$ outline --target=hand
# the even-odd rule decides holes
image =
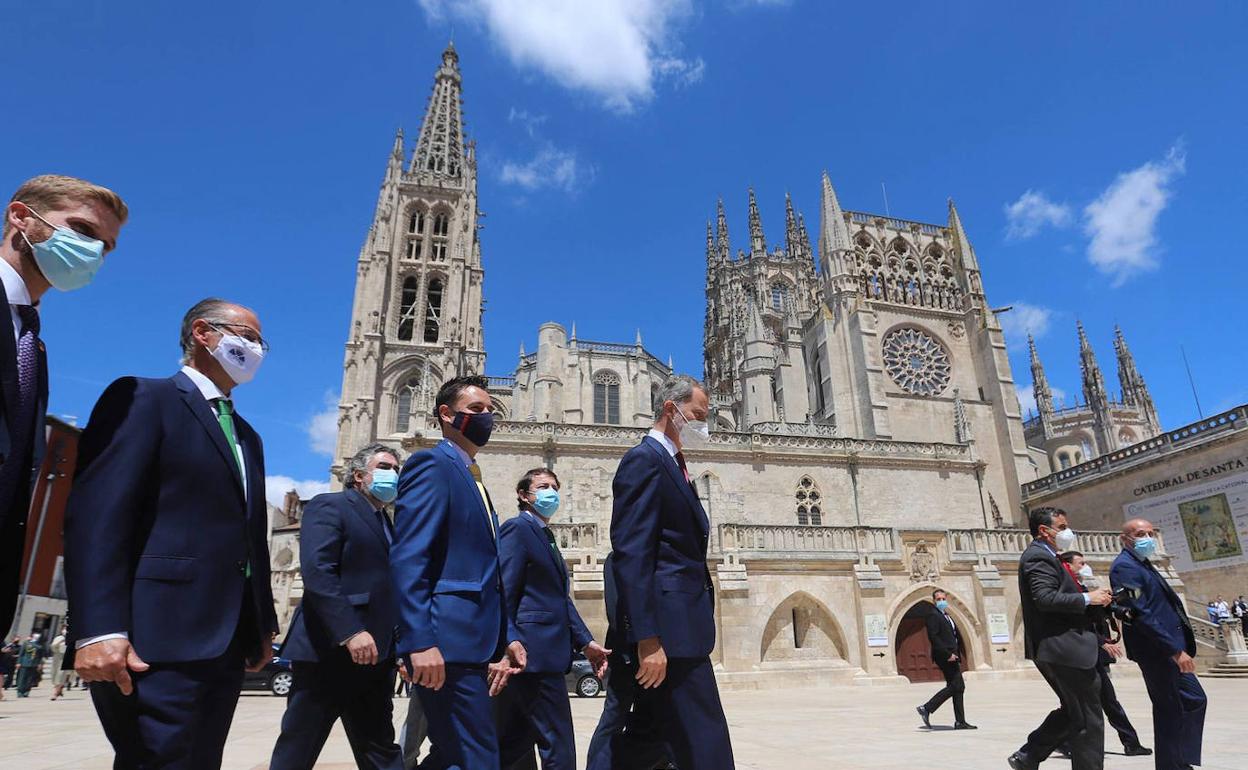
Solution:
[[[348,639],[345,646],[350,654],[353,662],[359,665],[376,665],[379,656],[375,642],[369,631],[365,630],[357,633]]]
[[[660,686],[666,678],[667,657],[658,636],[641,640],[638,644],[639,665],[636,679],[641,686],[648,689]]]
[[[613,652],[592,640],[581,650],[593,668],[596,677],[600,679],[604,676],[608,663],[608,656]]]
[[[114,682],[123,694],[129,696],[133,691],[133,683],[129,671],[143,672],[150,668],[135,652],[128,639],[114,638],[87,645],[77,650],[75,656],[75,671],[84,682]]]
[[[410,686],[413,682],[412,678],[408,672],[407,667],[403,665],[403,660],[400,658],[396,660],[396,665],[398,669],[399,675],[403,682]]]
[[[519,673],[524,669],[514,666],[509,656],[505,656],[487,667],[487,681],[489,685],[489,696],[493,697],[500,693],[506,686],[511,676]]]
[[[512,673],[518,673],[524,670],[527,665],[527,652],[523,644],[519,640],[510,642],[506,650],[506,656],[513,668],[518,669]]]
[[[1089,600],[1089,605],[1108,606],[1112,600],[1112,594],[1108,589],[1102,588],[1097,588],[1087,593]]]
[[[1173,659],[1177,665],[1181,673],[1195,673],[1195,660],[1184,651],[1180,651],[1173,656]]]
[[[272,645],[275,634],[269,634],[261,639],[261,653],[258,659],[245,661],[245,669],[249,672],[259,672],[272,661],[274,654]]]
[[[959,658],[957,654],[955,653],[951,653],[948,659],[948,662],[958,662]]]
[[[409,653],[409,663],[414,684],[437,691],[445,684],[445,665],[443,657],[437,647],[432,647],[427,650]]]
[[[1124,655],[1124,651],[1121,644],[1111,643],[1106,643],[1102,645],[1106,652],[1115,659],[1121,659]]]

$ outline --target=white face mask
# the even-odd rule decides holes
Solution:
[[[703,446],[710,442],[710,433],[708,424],[704,421],[690,421],[678,404],[676,408],[684,423],[680,429],[680,435],[682,446]]]
[[[1077,539],[1075,531],[1069,528],[1064,530],[1060,530],[1056,532],[1055,539],[1056,549],[1060,552],[1068,551],[1073,549]]]
[[[1093,577],[1093,571],[1089,564],[1084,564],[1076,573],[1085,581],[1091,580]]]
[[[264,350],[260,343],[247,340],[241,336],[224,333],[216,348],[211,351],[212,356],[219,362],[230,377],[237,384],[245,384],[253,379],[264,358]]]

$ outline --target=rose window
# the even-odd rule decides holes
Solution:
[[[943,347],[931,336],[915,328],[903,328],[890,333],[885,339],[883,345],[884,365],[893,381],[907,392],[918,395],[935,396],[941,393],[949,384],[951,367],[948,356]]]

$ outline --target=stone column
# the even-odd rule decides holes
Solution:
[[[722,563],[715,566],[716,587],[716,619],[717,631],[715,648],[712,652],[712,661],[724,671],[751,671],[759,663],[757,651],[750,643],[752,626],[751,615],[749,578],[746,565],[740,562],[736,554],[726,554]]]
[[[1004,589],[1004,581],[996,566],[986,562],[975,566],[973,572],[976,593],[981,614],[979,621],[984,629],[983,646],[978,652],[978,668],[982,670],[993,669],[998,670],[1018,668],[1024,640],[1011,638],[1009,642],[992,643],[992,620],[994,615],[1005,619],[1004,627],[1007,633],[1013,634],[1012,624]]]
[[[1236,619],[1222,620],[1221,627],[1228,649],[1226,656],[1226,662],[1235,665],[1248,665],[1248,646],[1245,642],[1241,619]]]
[[[868,676],[877,677],[898,676],[898,670],[888,622],[888,606],[883,575],[877,564],[854,564],[854,573],[859,611],[859,652],[860,666]],[[882,635],[890,640],[889,645],[878,647],[868,646],[872,617],[883,620]]]

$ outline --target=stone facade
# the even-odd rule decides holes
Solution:
[[[811,245],[804,220],[787,201],[784,247],[768,248],[752,191],[749,197],[749,248],[733,254],[722,202],[707,235],[704,375],[715,411],[710,446],[688,453],[690,469],[712,526],[709,565],[715,578],[718,637],[714,660],[728,686],[888,680],[915,675],[898,656],[902,620],[938,587],[947,590],[973,671],[1016,670],[1023,656],[1015,568],[1028,536],[1014,527],[1021,521],[1020,481],[1035,477],[1001,328],[983,293],[979,262],[952,201],[943,225],[842,210],[827,174],[823,175],[819,253]],[[358,447],[376,439],[415,452],[440,438],[430,412],[435,385],[451,375],[482,372],[481,307],[484,276],[478,239],[475,159],[460,130],[458,57],[447,48],[410,165],[401,133],[388,161],[376,214],[361,255],[345,361],[336,470]],[[673,369],[635,342],[589,342],[556,323],[544,323],[535,353],[522,350],[514,374],[489,378],[501,419],[479,462],[502,516],[511,515],[514,483],[537,465],[556,470],[565,500],[553,527],[572,568],[574,600],[595,634],[604,633],[602,561],[610,550],[611,482],[621,455],[640,440],[653,418],[652,394]],[[286,618],[298,595],[297,563],[281,557],[297,540],[297,504],[274,534],[274,576]],[[1082,545],[1102,573],[1117,550],[1111,535],[1083,534]],[[438,311],[429,290],[435,279],[442,282]],[[422,231],[440,211],[447,222]]]

